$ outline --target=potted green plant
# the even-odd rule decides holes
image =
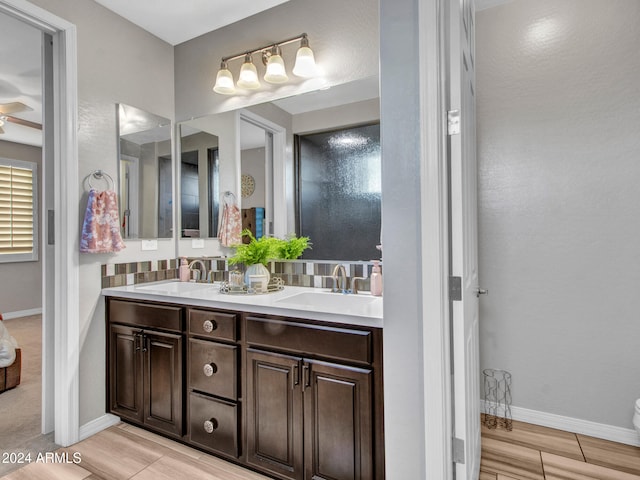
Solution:
[[[250,240],[249,243],[236,245],[236,249],[235,254],[227,260],[231,266],[240,263],[246,265],[245,280],[245,284],[250,285],[250,276],[257,275],[263,276],[265,280],[262,281],[262,288],[265,292],[270,276],[269,270],[266,267],[269,260],[278,258],[278,253],[277,249],[281,240],[274,237],[263,237],[256,239],[250,230],[246,229],[242,231],[242,236],[248,236]]]
[[[286,239],[281,239],[274,237],[263,237],[256,239],[250,230],[246,229],[241,232],[243,237],[249,237],[249,243],[236,245],[236,249],[235,254],[227,260],[231,266],[240,263],[246,265],[245,280],[245,284],[251,285],[251,276],[258,275],[264,277],[262,288],[265,292],[270,276],[269,270],[266,267],[270,260],[285,259],[297,259],[306,249],[311,248],[311,243],[308,237],[298,237],[291,235]]]

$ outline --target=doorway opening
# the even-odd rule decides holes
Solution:
[[[79,254],[76,241],[79,228],[77,218],[78,197],[77,94],[76,30],[74,25],[24,0],[0,0],[0,13],[21,21],[42,32],[44,59],[42,70],[44,78],[42,92],[43,106],[43,152],[44,164],[42,178],[46,179],[42,196],[44,213],[40,221],[43,271],[42,278],[42,433],[53,432],[57,445],[68,446],[79,439],[79,393],[78,384],[79,350]]]

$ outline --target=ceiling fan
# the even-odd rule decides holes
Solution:
[[[24,126],[42,130],[42,124],[37,123],[19,118],[10,114],[26,111],[32,111],[33,109],[20,102],[11,102],[13,103],[0,104],[0,134],[5,133],[3,128],[5,122],[9,122]]]

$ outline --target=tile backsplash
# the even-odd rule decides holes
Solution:
[[[364,291],[369,290],[369,280],[373,263],[364,261],[346,262],[307,260],[270,261],[268,268],[272,275],[282,278],[286,285],[322,288],[332,288],[334,283],[331,277],[334,267],[338,264],[344,265],[350,289],[354,277],[364,277],[359,281],[358,289]],[[102,288],[124,286],[178,278],[179,259],[171,259],[115,264],[106,264],[101,266],[102,278]],[[229,266],[225,257],[197,257],[203,261],[207,270],[213,272],[213,281],[222,281],[228,279],[228,271],[238,268],[242,269],[242,265],[234,266]],[[196,258],[188,258],[189,263]]]

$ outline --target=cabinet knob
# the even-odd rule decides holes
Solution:
[[[215,431],[214,430],[218,428],[218,423],[216,419],[214,418],[209,419],[211,420],[206,420],[204,423],[204,429],[206,433],[211,434]]]
[[[203,367],[203,372],[205,376],[210,377],[217,372],[217,366],[214,362],[206,364]]]
[[[217,329],[217,323],[211,320],[207,320],[203,322],[203,329],[206,333],[210,333],[214,330]]]

